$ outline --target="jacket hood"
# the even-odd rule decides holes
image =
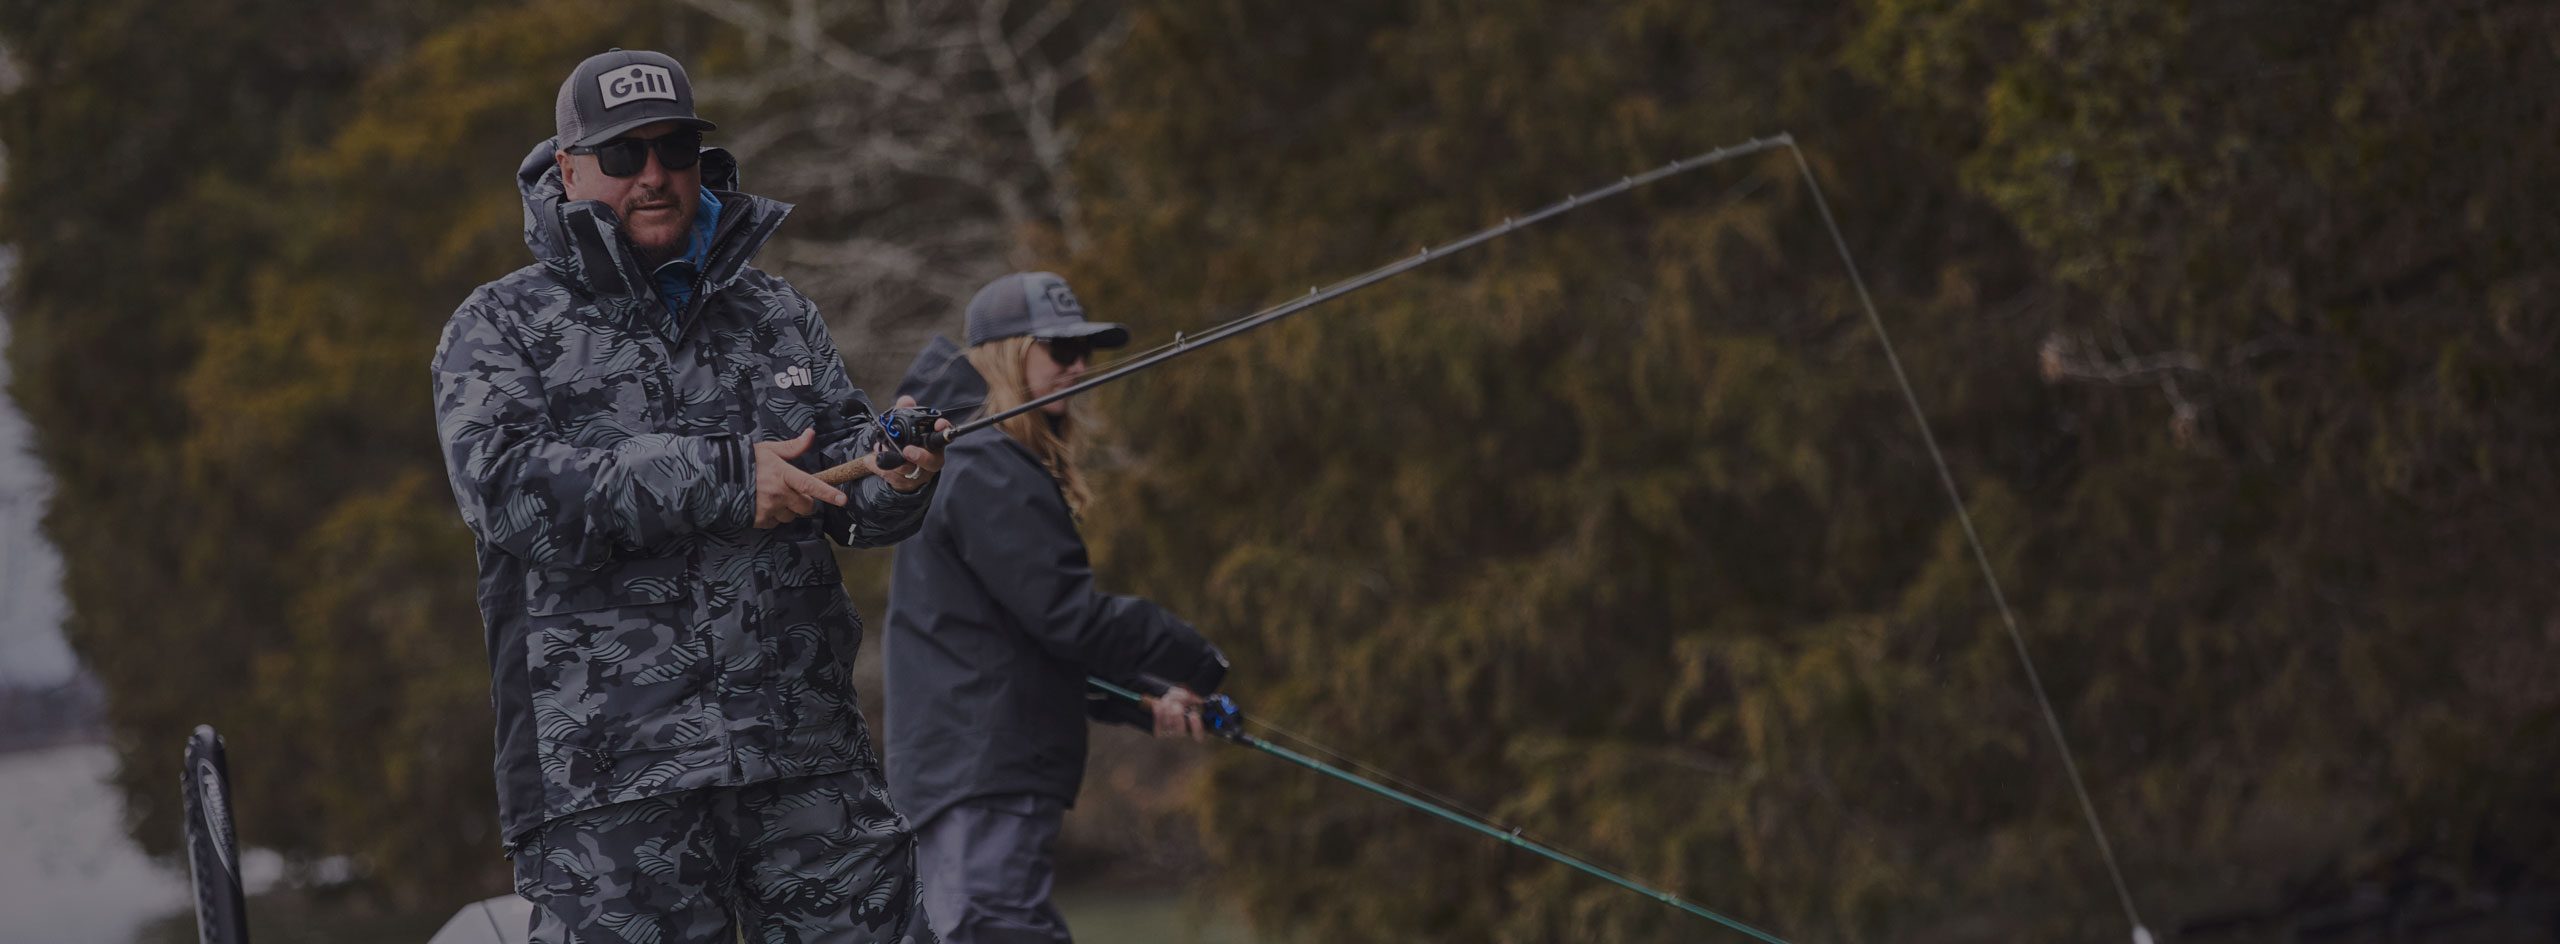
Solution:
[[[987,383],[968,361],[962,348],[946,337],[937,335],[915,359],[896,389],[895,396],[914,396],[919,405],[945,410],[956,423],[975,416],[986,397]]]
[[[648,273],[621,235],[618,214],[598,200],[568,201],[556,158],[556,137],[536,144],[520,162],[515,175],[524,210],[523,238],[536,259],[565,278],[599,296],[636,296],[650,291]],[[716,290],[734,280],[791,210],[791,205],[736,191],[740,178],[738,160],[724,149],[707,148],[701,157],[702,185],[715,193],[724,206],[710,258],[704,264],[703,286]]]

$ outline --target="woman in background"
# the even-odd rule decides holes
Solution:
[[[891,795],[917,821],[919,870],[931,925],[946,944],[1069,941],[1066,924],[1052,904],[1052,846],[1084,773],[1087,717],[1151,727],[1158,736],[1201,736],[1197,696],[1216,690],[1227,670],[1224,656],[1181,619],[1143,598],[1104,593],[1097,587],[1077,525],[1090,494],[1077,464],[1077,411],[1063,400],[997,424],[1003,435],[964,436],[947,447],[938,494],[921,531],[898,546],[885,636]],[[1063,279],[1050,273],[1016,273],[980,289],[966,310],[966,351],[939,336],[917,358],[898,392],[963,417],[1010,408],[1074,383],[1087,370],[1093,350],[1123,347],[1130,336],[1122,325],[1089,321]],[[1143,708],[1087,688],[1089,675],[1159,694]]]

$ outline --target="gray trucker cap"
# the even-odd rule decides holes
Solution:
[[[561,86],[554,105],[558,148],[599,144],[650,123],[673,120],[708,132],[717,126],[694,115],[694,96],[683,67],[673,58],[658,52],[615,49],[590,57],[579,64]]]
[[[966,336],[969,347],[995,340],[1026,335],[1040,339],[1083,338],[1104,349],[1126,346],[1131,335],[1122,324],[1086,321],[1084,310],[1061,276],[1046,272],[1008,274],[993,281],[977,292],[966,308]]]

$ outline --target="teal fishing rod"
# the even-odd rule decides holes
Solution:
[[[1518,848],[1597,877],[1637,894],[1769,944],[1787,944],[1783,939],[1660,889],[1651,887],[1562,851],[1523,837],[1518,829],[1505,829],[1480,817],[1464,813],[1245,732],[1243,714],[1228,695],[1203,696],[1200,712],[1203,728],[1227,742],[1254,749],[1351,784]],[[1088,677],[1088,684],[1113,695],[1144,704],[1152,697],[1099,678]]]

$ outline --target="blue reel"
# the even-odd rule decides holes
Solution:
[[[948,437],[936,427],[945,415],[942,411],[923,407],[905,407],[888,410],[872,418],[892,448],[882,451],[877,461],[881,469],[896,469],[906,464],[899,450],[907,446],[919,446],[938,453],[948,444]]]
[[[1242,713],[1232,699],[1224,694],[1213,694],[1202,698],[1199,713],[1203,726],[1209,733],[1232,740],[1239,740],[1244,737]]]

